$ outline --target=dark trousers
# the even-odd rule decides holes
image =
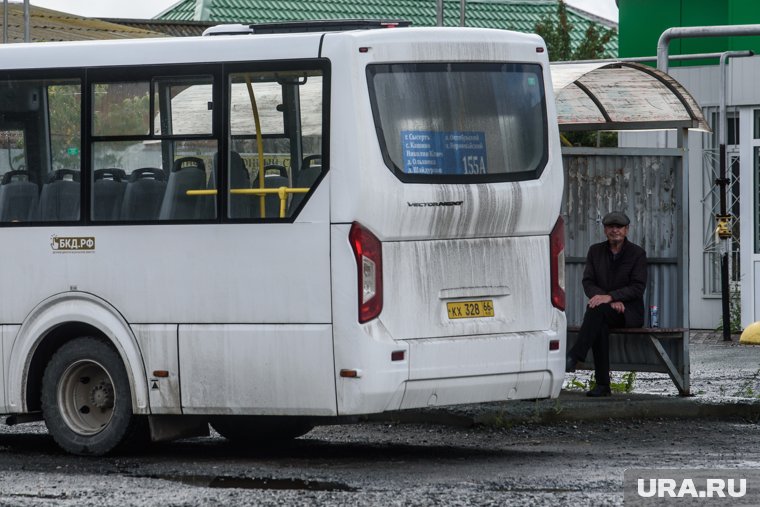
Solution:
[[[578,361],[584,361],[590,347],[593,352],[596,384],[610,386],[609,367],[609,328],[625,327],[625,319],[623,314],[616,311],[607,303],[593,308],[587,308],[578,336],[577,342],[567,354]]]

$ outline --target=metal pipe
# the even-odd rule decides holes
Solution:
[[[459,25],[460,27],[464,27],[465,25],[466,11],[466,0],[460,0],[460,20]]]
[[[668,73],[668,58],[669,44],[672,39],[681,38],[715,37],[724,36],[743,36],[760,35],[760,25],[725,25],[711,26],[689,27],[675,27],[665,30],[661,35],[658,41],[657,52],[657,68],[664,72]]]
[[[444,4],[443,0],[437,0],[436,7],[436,26],[443,26],[444,10]]]
[[[647,57],[635,57],[581,60],[557,62],[552,62],[553,65],[566,63],[571,64],[599,63],[628,62],[638,63],[653,62],[657,61],[657,56],[651,56]],[[681,55],[669,55],[668,59],[672,61],[684,61],[704,59],[718,59],[726,52],[713,52],[709,53],[701,53]],[[742,51],[731,51],[736,54],[732,56],[754,56],[753,50],[744,50]]]
[[[719,107],[720,128],[719,129],[719,145],[725,145],[726,141],[726,129],[724,128],[727,124],[726,109],[726,104],[727,62],[729,58],[733,58],[751,56],[755,53],[751,51],[727,51],[720,54],[719,64],[720,74]]]
[[[31,42],[30,16],[30,9],[29,0],[24,0],[24,42]]]

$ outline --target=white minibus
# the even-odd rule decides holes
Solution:
[[[565,342],[563,228],[559,218],[563,181],[557,123],[545,44],[538,36],[488,29],[407,27],[403,22],[296,23],[213,30],[214,36],[87,42],[0,45],[0,410],[11,424],[43,419],[56,442],[69,453],[100,456],[146,435],[158,441],[209,432],[209,424],[226,438],[251,443],[297,437],[315,425],[346,421],[363,415],[423,407],[557,396],[563,379]]]

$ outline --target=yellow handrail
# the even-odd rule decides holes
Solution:
[[[262,197],[262,201],[266,194],[276,194],[279,196],[280,204],[280,218],[284,218],[286,215],[287,200],[288,194],[299,193],[307,193],[311,188],[279,187],[277,188],[254,189],[256,188],[233,189],[229,190],[231,194],[246,195],[258,195]]]
[[[263,139],[261,130],[261,126],[259,114],[250,76],[246,74],[245,78],[248,92],[252,107],[256,131],[256,138],[258,154],[258,164],[259,169],[258,174],[259,187],[263,189],[265,188],[264,177],[264,162]],[[265,206],[265,199],[263,194],[260,199],[260,213],[262,217],[266,217]]]
[[[306,193],[311,189],[307,187],[280,187],[276,188],[238,188],[230,189],[230,194],[241,195],[251,195],[260,196],[262,203],[266,195],[273,194],[278,195],[280,202],[280,218],[284,218],[286,214],[287,198],[289,194]],[[185,195],[192,196],[204,196],[217,195],[217,189],[203,189],[201,190],[187,190]],[[265,214],[260,215],[265,218]]]

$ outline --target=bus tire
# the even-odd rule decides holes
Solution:
[[[143,421],[133,414],[130,384],[126,369],[117,351],[104,341],[91,337],[79,337],[65,344],[54,353],[45,370],[42,383],[41,403],[44,420],[49,432],[59,446],[68,452],[80,455],[101,455],[109,453],[125,443],[138,433],[138,429]]]
[[[260,446],[266,446],[294,439],[307,433],[314,427],[308,418],[302,417],[268,416],[217,416],[210,420],[211,426],[223,437],[234,442],[244,444],[254,444]]]

